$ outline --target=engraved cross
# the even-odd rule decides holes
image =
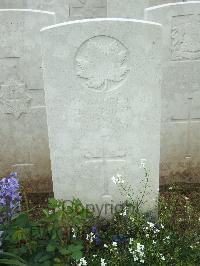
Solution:
[[[101,170],[101,175],[103,176],[104,188],[104,195],[102,196],[109,196],[109,177],[107,171],[107,165],[114,162],[117,163],[123,163],[123,165],[126,161],[126,154],[124,153],[113,155],[108,155],[106,152],[105,146],[106,142],[106,136],[102,136],[103,145],[103,149],[102,154],[95,156],[85,155],[86,163],[98,163],[102,165]]]
[[[192,114],[193,97],[189,96],[187,99],[187,114],[188,114],[186,118],[181,118],[173,116],[171,119],[172,122],[177,123],[187,123],[187,147],[186,154],[185,158],[188,163],[188,167],[190,166],[191,158],[192,160],[191,147],[190,143],[191,141],[191,124],[196,122],[200,122],[200,117],[194,117]]]

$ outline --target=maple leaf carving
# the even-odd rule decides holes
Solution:
[[[119,41],[110,37],[104,36],[99,36],[93,38],[89,40],[82,46],[76,59],[77,69],[77,76],[85,81],[86,87],[101,91],[106,91],[112,89],[116,85],[125,79],[129,71],[127,60],[128,54],[126,47],[122,45]]]

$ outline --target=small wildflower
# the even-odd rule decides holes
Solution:
[[[83,258],[80,259],[80,264],[79,262],[78,266],[84,266],[88,265],[86,260],[84,256]]]
[[[91,244],[93,242],[96,237],[94,233],[90,232],[92,233],[86,235],[86,240],[90,242]]]
[[[133,241],[134,241],[132,237],[131,239],[130,237],[129,244],[132,245]]]
[[[117,242],[112,242],[112,246],[117,247]]]
[[[111,178],[114,184],[124,184],[125,182],[121,175],[117,175],[117,177],[114,176]]]
[[[105,246],[103,247],[108,248],[108,245],[106,244],[103,245]]]
[[[107,264],[106,262],[105,264],[105,259],[102,259],[101,257],[101,266],[106,266]]]
[[[141,159],[140,162],[140,168],[145,168],[147,160],[145,159]]]
[[[72,228],[72,233],[73,233],[72,237],[75,238],[76,238],[76,233],[74,228]]]

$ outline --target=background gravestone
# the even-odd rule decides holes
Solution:
[[[112,176],[118,173],[125,177],[133,185],[136,195],[141,187],[140,180],[144,174],[139,167],[141,158],[147,158],[149,167],[151,171],[149,180],[152,187],[147,204],[148,210],[156,206],[153,200],[156,196],[159,183],[159,170],[160,108],[160,25],[120,19],[99,19],[75,23],[67,23],[60,26],[53,26],[42,30],[44,45],[44,75],[45,83],[51,158],[53,175],[54,193],[56,198],[70,199],[75,196],[88,203],[92,203],[119,202],[120,196],[111,180]]]
[[[107,15],[108,17],[119,18],[128,18],[143,19],[144,17],[144,10],[146,6],[145,5],[145,0],[107,0]]]
[[[48,11],[55,12],[56,16],[56,22],[58,23],[69,20],[69,0],[26,0],[27,4],[27,8],[42,10]]]
[[[20,9],[26,8],[26,4],[27,0],[0,0],[0,9],[18,9],[22,8]]]
[[[107,17],[107,0],[0,0],[0,8],[4,9],[11,8],[34,9],[55,12],[56,16],[56,22],[59,23],[65,21],[79,19],[90,18]]]
[[[184,0],[146,0],[146,7],[154,7],[152,6],[167,4],[179,2],[184,2]]]
[[[162,121],[161,144],[161,183],[178,182],[199,182],[200,170],[200,104],[200,51],[200,3],[183,3],[175,4],[164,7],[150,8],[146,10],[146,18],[151,21],[155,21],[163,24],[164,60],[162,90]]]
[[[87,18],[91,18],[106,17],[107,15],[107,0],[69,0],[69,14],[70,20],[80,19]]]
[[[13,11],[4,10],[0,10],[0,34],[1,38],[0,47],[0,120],[1,127],[0,134],[0,176],[5,176],[8,172],[17,171],[20,177],[31,181],[32,187],[37,192],[51,190],[51,176],[46,119],[46,113],[41,62],[41,49],[40,28],[54,23],[54,17],[53,13],[35,11],[11,10]]]

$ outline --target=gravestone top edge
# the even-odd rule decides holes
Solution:
[[[22,12],[27,13],[39,13],[44,14],[55,15],[55,12],[51,12],[42,10],[28,9],[0,9],[0,12],[20,12],[24,13]]]
[[[181,2],[171,3],[158,5],[146,8],[145,7],[145,12],[148,11],[159,9],[163,8],[167,8],[170,7],[168,8],[175,6],[177,7],[182,6],[180,7],[185,6],[190,6],[200,4],[200,1],[190,1],[188,2]]]
[[[45,27],[43,27],[40,31],[42,32],[48,30],[54,29],[65,26],[70,25],[80,24],[81,25],[85,23],[106,22],[132,22],[136,24],[139,23],[137,24],[145,25],[143,24],[150,26],[158,26],[159,28],[163,26],[159,23],[154,22],[145,20],[130,19],[120,18],[97,18],[95,19],[86,19],[73,21],[56,24]]]

